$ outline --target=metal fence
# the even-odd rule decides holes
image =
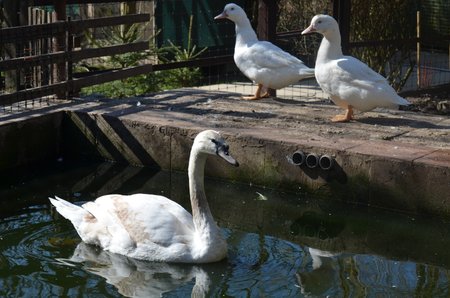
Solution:
[[[21,15],[26,14],[26,19],[8,25],[7,15],[3,14],[0,32],[0,105],[5,110],[23,107],[28,103],[35,104],[49,98],[65,98],[101,92],[107,88],[123,91],[123,83],[132,87],[145,86],[141,89],[118,95],[127,96],[172,88],[193,87],[249,94],[254,93],[255,86],[239,72],[232,59],[235,38],[234,25],[228,21],[213,21],[214,16],[220,13],[227,1],[158,0],[153,1],[75,0],[34,0],[33,7],[19,8]],[[436,0],[367,1],[359,0],[283,0],[235,1],[245,8],[260,38],[271,41],[300,58],[312,68],[320,40],[319,35],[303,37],[300,33],[317,13],[332,14],[340,23],[344,52],[356,56],[389,78],[399,91],[417,90],[450,84],[449,58],[450,44],[449,14],[441,13],[450,10],[450,3]],[[313,78],[277,91],[277,97],[302,100],[326,98]],[[380,16],[370,12],[391,2],[397,5],[395,10],[384,7],[386,14]],[[382,35],[396,26],[402,26],[395,36]]]

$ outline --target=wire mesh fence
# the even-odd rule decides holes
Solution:
[[[30,90],[50,84],[80,79],[107,71],[147,65],[149,71],[112,80],[99,80],[98,84],[84,86],[71,95],[68,89],[70,84],[64,85],[55,96],[40,96],[9,104],[4,102],[0,104],[4,111],[26,109],[42,103],[48,105],[50,99],[71,96],[101,95],[105,97],[127,97],[176,88],[194,87],[214,91],[226,91],[246,95],[255,93],[256,86],[238,70],[232,59],[235,41],[235,25],[229,20],[214,20],[228,1],[155,0],[151,1],[120,1],[70,4],[65,9],[65,18],[74,21],[85,21],[102,17],[132,14],[147,14],[151,17],[144,22],[133,24],[121,24],[91,28],[66,33],[64,42],[58,41],[56,26],[49,37],[44,29],[36,25],[56,22],[55,7],[48,5],[27,7],[26,17],[14,22],[10,21],[4,7],[1,22],[3,28],[21,25],[35,26],[34,37],[31,41],[22,43],[14,41],[0,43],[0,95]],[[450,24],[450,4],[445,1],[429,0],[372,1],[354,0],[330,1],[324,0],[277,1],[276,23],[267,24],[276,27],[277,34],[272,41],[283,49],[304,61],[309,67],[314,67],[315,58],[321,39],[320,35],[301,36],[300,32],[309,25],[311,18],[318,13],[336,14],[336,3],[347,5],[348,32],[342,32],[348,39],[345,50],[365,62],[388,78],[398,91],[417,90],[450,83]],[[313,79],[308,79],[277,91],[277,97],[295,100],[322,100],[328,98]],[[244,8],[254,28],[258,28],[258,1],[243,0],[235,2]],[[75,60],[65,52],[109,48],[95,55]],[[128,52],[119,51],[111,52],[111,47],[131,44],[135,47]],[[7,62],[16,67],[4,68]],[[58,71],[64,63],[66,71]],[[24,64],[32,58],[34,64]]]

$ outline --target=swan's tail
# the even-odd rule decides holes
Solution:
[[[57,211],[64,217],[72,222],[72,223],[77,229],[85,217],[86,216],[91,214],[85,209],[79,206],[75,205],[60,198],[55,196],[55,198],[49,198],[51,204],[55,206]]]

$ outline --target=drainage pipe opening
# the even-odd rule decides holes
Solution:
[[[305,162],[308,168],[314,168],[318,166],[319,162],[319,157],[318,155],[314,153],[311,153],[306,156]]]
[[[294,152],[292,156],[292,160],[294,164],[294,165],[298,165],[298,166],[302,165],[305,161],[305,155],[302,151],[298,150],[299,151]]]
[[[327,155],[322,155],[319,160],[319,165],[321,169],[325,170],[329,170],[333,167],[334,163],[334,159],[331,156]]]

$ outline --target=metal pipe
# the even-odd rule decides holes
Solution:
[[[294,152],[292,156],[292,161],[294,165],[301,166],[305,161],[305,155],[302,151],[298,150]]]
[[[311,153],[306,156],[305,163],[309,168],[314,168],[318,166],[319,162],[319,157],[318,155],[314,153]]]
[[[334,158],[330,156],[325,154],[326,155],[322,155],[319,160],[319,165],[321,169],[325,170],[329,170],[333,167],[334,163]]]

